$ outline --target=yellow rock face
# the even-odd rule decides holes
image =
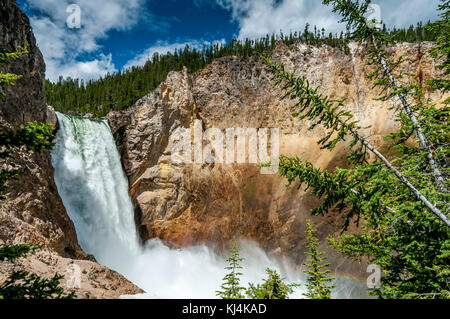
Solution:
[[[157,237],[179,246],[206,242],[216,244],[219,249],[224,247],[233,236],[255,240],[269,252],[289,256],[296,264],[304,260],[304,232],[307,219],[312,219],[322,240],[341,223],[340,216],[333,212],[323,217],[311,217],[308,211],[320,202],[302,189],[284,187],[287,181],[274,175],[262,175],[254,164],[175,164],[170,161],[171,147],[170,138],[181,128],[193,128],[194,120],[202,120],[204,130],[211,128],[280,128],[280,154],[299,157],[321,168],[330,170],[346,164],[346,143],[341,143],[331,152],[322,150],[316,143],[325,133],[321,126],[309,131],[309,122],[300,120],[292,114],[291,101],[278,99],[283,95],[280,88],[274,86],[263,65],[257,61],[243,61],[235,57],[226,57],[213,62],[196,75],[190,76],[185,72],[172,72],[160,87],[136,103],[135,108],[126,113],[114,112],[109,115],[113,132],[119,129],[115,119],[126,117],[125,136],[118,144],[130,183],[130,192],[135,208],[139,231],[143,239]],[[309,47],[301,44],[290,48],[280,45],[273,51],[272,60],[284,63],[289,70],[296,68],[297,74],[307,76],[312,86],[334,99],[345,99],[345,107],[353,113],[362,126],[372,126],[362,132],[378,147],[382,147],[382,136],[395,129],[394,111],[388,109],[398,101],[385,102],[374,100],[380,93],[365,75],[371,70],[365,63],[366,47],[351,43],[348,56],[336,48],[324,47]],[[435,63],[425,52],[430,49],[430,44],[399,44],[390,52],[394,57],[405,53],[408,60],[402,67],[402,71],[416,73],[422,82],[436,74]],[[327,255],[333,266],[340,265],[338,271],[358,277],[366,275],[363,266],[342,259],[336,252],[328,250]],[[444,97],[428,92],[428,96],[437,101]]]

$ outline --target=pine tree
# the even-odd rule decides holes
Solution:
[[[361,5],[358,1],[346,0],[324,0],[323,3],[332,6],[334,12],[339,13],[342,17],[341,22],[345,22],[352,38],[364,42],[366,41],[372,45],[370,50],[368,63],[378,68],[370,73],[369,77],[375,80],[376,85],[383,87],[386,93],[379,99],[388,100],[396,96],[400,101],[405,113],[409,116],[413,129],[424,152],[435,181],[436,186],[440,192],[449,193],[441,170],[434,157],[428,140],[423,131],[422,125],[416,116],[413,107],[408,99],[408,96],[414,88],[413,86],[403,85],[399,82],[399,78],[395,77],[392,71],[394,69],[403,62],[403,57],[393,60],[389,59],[388,54],[383,45],[385,43],[394,44],[395,40],[392,36],[375,27],[371,27],[364,16],[367,11],[371,1],[365,0]],[[411,40],[413,29],[412,25],[407,32],[407,41]],[[440,217],[445,220],[445,215]],[[428,207],[433,210],[431,206],[427,204]],[[438,213],[436,209],[434,213]]]
[[[334,277],[330,277],[329,263],[322,263],[326,258],[322,256],[326,253],[317,250],[320,241],[315,236],[316,230],[314,230],[309,220],[307,222],[306,236],[307,240],[306,246],[309,250],[305,253],[310,256],[310,257],[305,265],[309,269],[304,271],[308,276],[306,280],[307,293],[302,294],[306,297],[313,299],[331,299],[331,289],[336,286],[328,283],[335,279]]]
[[[239,270],[243,268],[240,264],[245,258],[240,257],[240,253],[241,249],[237,247],[236,239],[234,239],[232,248],[230,252],[231,256],[226,260],[230,265],[224,268],[230,272],[223,277],[223,283],[221,286],[221,290],[216,291],[216,295],[223,299],[243,299],[244,295],[241,293],[246,289],[240,286],[240,278],[243,274]]]
[[[249,284],[249,287],[246,291],[247,296],[252,299],[288,299],[290,294],[294,293],[294,289],[300,286],[299,284],[287,284],[282,281],[284,280],[277,271],[269,268],[266,268],[267,278],[263,279],[263,283],[255,285],[252,283]]]
[[[351,137],[347,168],[337,168],[333,171],[323,171],[298,158],[280,157],[279,174],[300,187],[304,184],[321,200],[321,205],[311,211],[314,215],[323,214],[336,210],[344,216],[341,233],[330,237],[328,242],[345,256],[360,260],[366,257],[370,263],[377,264],[385,274],[381,280],[381,287],[372,289],[368,293],[384,298],[448,298],[450,241],[449,212],[450,195],[445,190],[449,182],[450,171],[447,160],[450,153],[450,111],[447,101],[438,105],[426,97],[423,86],[416,75],[398,73],[398,67],[404,60],[390,60],[386,45],[393,43],[392,35],[382,33],[382,30],[367,28],[364,12],[370,0],[360,4],[354,1],[323,1],[333,5],[333,10],[343,15],[351,37],[370,44],[368,62],[374,69],[368,75],[376,85],[383,88],[380,99],[387,102],[392,102],[400,128],[384,137],[387,147],[383,152],[372,145],[370,139],[364,136],[365,128],[360,126],[351,112],[345,110],[345,100],[337,101],[319,93],[317,88],[312,88],[306,77],[296,76],[294,72],[287,72],[283,65],[277,65],[266,59],[267,67],[273,75],[276,85],[282,84],[285,93],[283,97],[295,100],[293,107],[294,115],[311,121],[310,128],[321,125],[328,134],[317,142],[325,150],[333,150],[338,143]],[[358,224],[358,232],[347,233],[350,222]],[[397,97],[401,97],[401,108],[395,107]],[[438,51],[446,56],[445,46]],[[441,173],[442,181],[435,170],[435,165]],[[398,79],[403,79],[403,84],[396,83]],[[368,157],[371,152],[376,157]]]

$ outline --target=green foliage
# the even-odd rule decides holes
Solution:
[[[10,130],[4,131],[0,131],[0,145],[7,148],[0,152],[0,158],[5,158],[11,154],[12,148],[24,146],[29,150],[37,152],[50,149],[55,145],[50,141],[53,138],[52,129],[49,124],[43,123],[33,122],[26,125],[22,125],[15,131]]]
[[[305,185],[316,196],[322,199],[322,204],[312,212],[322,214],[339,209],[345,218],[342,224],[342,233],[329,236],[329,243],[344,255],[359,260],[363,258],[379,266],[385,274],[381,280],[381,287],[372,289],[370,294],[385,298],[449,298],[448,284],[450,277],[450,228],[437,217],[401,180],[394,170],[401,173],[426,199],[447,215],[450,210],[450,196],[437,187],[427,156],[427,152],[416,138],[417,126],[413,124],[411,116],[395,105],[397,130],[385,136],[387,147],[384,158],[389,158],[386,164],[378,155],[375,159],[368,157],[369,152],[380,152],[373,148],[369,149],[362,143],[367,140],[359,133],[365,129],[359,126],[351,113],[342,111],[345,101],[333,101],[310,86],[306,78],[295,76],[293,72],[286,72],[283,66],[276,65],[266,60],[268,69],[273,74],[277,84],[282,84],[286,93],[284,97],[294,99],[297,103],[292,108],[295,116],[312,121],[311,128],[320,125],[327,129],[326,137],[318,141],[322,148],[332,150],[338,142],[343,141],[350,135],[354,140],[348,145],[350,151],[348,167],[323,172],[298,158],[280,157],[280,176],[287,177],[289,184],[298,183],[298,187]],[[368,75],[381,90],[379,99],[388,102],[400,95],[407,99],[436,162],[444,178],[444,184],[449,185],[450,120],[448,105],[436,105],[426,97],[420,78],[413,74],[402,74],[398,70],[405,57],[390,61],[385,47],[396,39],[383,30],[368,28],[363,17],[369,1],[323,1],[332,5],[334,11],[342,14],[344,22],[348,24],[351,38],[370,43],[368,62],[373,68]],[[445,42],[441,39],[433,54],[441,54],[444,58],[448,54]],[[386,61],[389,72],[400,84],[394,86],[385,70],[380,68],[381,60]],[[353,221],[359,224],[357,231],[347,232],[347,226]],[[448,16],[443,16],[446,22],[438,22],[434,25],[448,24]]]
[[[27,48],[19,47],[18,47],[17,51],[13,52],[7,52],[1,45],[0,48],[0,65],[3,64],[10,64],[11,62],[20,58],[24,55],[28,53]]]
[[[47,102],[60,112],[81,115],[90,113],[96,117],[102,117],[112,110],[121,110],[132,106],[137,100],[156,88],[166,77],[170,71],[179,71],[186,67],[191,74],[197,72],[216,59],[227,56],[236,56],[246,60],[262,54],[269,54],[280,41],[289,46],[300,42],[314,46],[321,46],[326,45],[343,50],[344,52],[349,53],[348,43],[350,34],[326,34],[325,30],[315,27],[311,30],[307,23],[303,32],[292,32],[288,35],[281,33],[277,35],[273,34],[256,40],[247,39],[243,40],[232,39],[227,45],[217,44],[198,50],[189,46],[164,54],[156,54],[149,58],[144,66],[134,67],[111,74],[97,80],[91,80],[86,82],[82,80],[62,77],[55,83],[45,81],[45,91]],[[412,41],[433,40],[433,35],[432,31],[423,32],[426,27],[419,23],[416,27],[411,26],[408,30],[399,29],[385,30],[401,41]],[[405,38],[401,34],[413,34]]]
[[[12,245],[8,245],[0,248],[0,261],[9,260],[9,261],[13,261],[20,257],[21,257],[27,254],[28,252],[41,248],[41,246],[37,245],[33,245],[26,243],[27,244]]]
[[[310,162],[303,162],[298,157],[290,158],[282,155],[280,156],[279,171],[279,175],[288,179],[288,186],[297,182],[297,188],[301,188],[303,184],[306,184],[305,191],[311,189],[312,195],[322,199],[321,204],[310,212],[314,215],[326,214],[331,209],[337,209],[340,213],[345,209],[346,211],[343,229],[347,229],[353,217],[357,218],[363,213],[362,200],[371,198],[369,192],[366,199],[366,192],[357,192],[352,190],[359,189],[363,186],[365,176],[364,174],[352,176],[353,178],[351,183],[349,183],[350,177],[350,171],[337,168],[334,172],[323,172],[319,169],[314,167]],[[366,206],[371,209],[380,209],[380,203],[375,200]],[[377,170],[378,166],[373,166],[372,169]]]
[[[221,286],[221,290],[215,292],[217,296],[223,299],[244,299],[242,292],[245,288],[240,286],[240,278],[243,274],[238,270],[243,268],[240,264],[245,258],[240,257],[240,250],[237,246],[236,240],[234,238],[232,248],[230,252],[231,256],[226,261],[230,264],[225,269],[230,271],[223,279],[223,283]]]
[[[14,150],[24,146],[26,149],[38,152],[51,149],[54,145],[51,141],[53,138],[52,130],[50,125],[46,123],[41,123],[33,122],[26,125],[22,125],[16,130],[4,130],[0,131],[0,159],[4,160],[13,157]],[[2,168],[0,171],[0,194],[6,191],[6,182],[20,175],[20,171],[16,169]],[[0,195],[0,200],[5,198]]]
[[[41,278],[33,273],[29,273],[22,271],[15,271],[0,287],[0,299],[71,299],[75,296],[74,292],[65,295],[64,289],[59,286],[60,280],[64,278],[63,276],[56,274],[51,279]]]
[[[337,13],[342,17],[340,21],[346,23],[349,36],[350,39],[372,42],[373,37],[376,37],[385,41],[388,42],[393,39],[385,32],[377,28],[368,27],[367,20],[365,15],[371,2],[371,0],[356,1],[350,0],[323,0],[323,4],[327,5],[331,5],[333,12]]]
[[[0,299],[72,299],[75,295],[73,292],[69,294],[64,293],[64,289],[60,285],[60,280],[63,279],[63,276],[56,274],[50,279],[41,278],[35,274],[22,271],[14,271],[0,286]],[[27,244],[11,245],[7,245],[0,248],[0,262],[7,260],[13,262],[18,258],[23,257],[30,252],[41,248],[41,245],[33,245],[26,243]]]
[[[443,59],[443,63],[437,66],[438,68],[444,70],[444,74],[447,78],[433,79],[429,81],[430,86],[436,89],[442,90],[444,92],[448,92],[450,89],[450,81],[448,77],[450,74],[450,0],[441,0],[441,3],[439,7],[441,20],[439,20],[429,25],[427,28],[430,32],[437,34],[436,42],[436,47],[432,49],[431,53],[435,58],[439,59]],[[446,104],[450,103],[450,99],[447,99]]]
[[[266,270],[267,278],[263,279],[263,283],[255,285],[252,283],[249,284],[249,287],[246,291],[247,296],[251,299],[288,299],[290,294],[294,293],[294,289],[300,286],[299,284],[287,284],[283,282],[283,278],[281,278],[277,271],[267,268]]]
[[[303,294],[305,296],[311,299],[331,299],[331,289],[336,286],[328,283],[335,279],[334,277],[330,277],[329,263],[322,263],[326,258],[322,256],[326,253],[317,250],[319,243],[319,241],[315,235],[316,230],[314,230],[309,220],[307,222],[306,236],[307,234],[307,241],[306,245],[309,250],[305,253],[310,256],[305,266],[309,269],[304,271],[308,276],[306,282],[307,292]]]
[[[17,52],[7,52],[1,45],[0,47],[0,65],[11,63],[13,61],[18,59],[28,52],[27,52],[26,48],[19,47]],[[2,88],[5,85],[13,85],[15,81],[21,78],[21,76],[19,75],[8,73],[4,73],[0,71],[0,99],[4,98],[5,94]]]

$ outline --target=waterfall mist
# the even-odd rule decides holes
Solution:
[[[120,158],[112,134],[106,121],[94,120],[57,113],[60,127],[54,140],[55,146],[52,152],[52,161],[55,171],[55,181],[67,212],[74,223],[79,241],[83,250],[94,255],[98,262],[118,272],[149,293],[141,297],[178,298],[215,298],[215,291],[219,289],[225,272],[226,257],[215,255],[214,250],[206,246],[197,246],[180,249],[169,248],[157,239],[150,240],[144,245],[140,245],[135,225],[133,207],[128,194],[128,182],[122,168]],[[275,268],[286,278],[286,282],[304,283],[303,274],[286,260],[269,258],[265,252],[253,242],[239,242],[242,249],[242,257],[245,257],[242,284],[246,287],[248,282],[259,283],[265,276],[265,267]],[[359,297],[365,287],[357,287],[358,283],[347,280],[339,279],[341,290],[334,293],[334,297]],[[305,288],[303,284],[291,297],[301,297],[301,293]]]

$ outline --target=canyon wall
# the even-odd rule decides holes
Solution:
[[[21,148],[14,151],[13,158],[0,162],[3,168],[14,168],[22,172],[18,178],[7,182],[7,190],[3,195],[7,198],[0,201],[0,245],[25,243],[42,244],[42,249],[19,259],[14,263],[6,261],[0,263],[0,284],[4,282],[12,272],[20,270],[34,273],[45,278],[52,278],[56,272],[66,277],[60,281],[62,286],[66,291],[75,291],[77,298],[116,298],[123,294],[134,294],[142,291],[118,273],[94,262],[93,257],[85,253],[79,246],[74,225],[67,214],[54,181],[54,174],[49,151],[38,153]],[[19,59],[9,64],[1,65],[0,70],[5,73],[13,73],[23,76],[12,86],[2,86],[2,90],[6,93],[6,97],[0,100],[0,130],[16,129],[21,125],[34,121],[48,122],[56,128],[57,121],[54,112],[46,105],[44,93],[45,65],[42,55],[38,48],[27,17],[18,7],[14,0],[1,0],[0,5],[0,46],[8,52],[15,52],[19,46],[27,48],[28,53]],[[66,285],[71,275],[70,269],[75,269],[74,263],[80,268],[81,288],[73,288]]]
[[[365,278],[365,267],[341,257],[334,251],[326,247],[325,236],[338,229],[341,219],[336,212],[325,216],[311,217],[308,211],[320,202],[303,189],[285,188],[286,180],[274,175],[263,175],[255,164],[176,164],[171,159],[171,152],[184,127],[193,130],[195,120],[202,120],[203,129],[220,128],[225,133],[225,128],[280,128],[280,154],[300,157],[323,169],[331,170],[346,163],[346,148],[343,142],[331,152],[320,149],[316,142],[325,134],[320,126],[310,131],[306,120],[300,120],[291,113],[292,100],[280,100],[282,93],[280,87],[275,87],[263,64],[256,59],[243,60],[236,57],[224,57],[213,62],[195,75],[190,75],[186,71],[170,73],[167,78],[157,89],[141,99],[130,110],[109,113],[108,119],[116,140],[129,181],[130,193],[135,209],[135,218],[142,240],[158,237],[175,246],[214,242],[220,250],[235,236],[254,240],[270,253],[290,257],[298,266],[305,259],[305,221],[311,218],[322,241],[321,248],[326,250],[333,269],[350,276]],[[393,111],[388,108],[398,101],[383,102],[374,100],[379,92],[365,75],[370,71],[365,62],[368,50],[364,46],[350,43],[350,55],[329,46],[315,47],[298,44],[288,47],[280,43],[271,55],[272,60],[284,63],[289,71],[295,68],[297,75],[306,75],[313,87],[334,99],[345,99],[345,107],[354,113],[363,126],[372,125],[364,133],[377,146],[382,146],[382,136],[392,131],[395,126]],[[421,82],[436,74],[435,63],[425,52],[431,47],[429,43],[416,44],[398,44],[391,52],[392,56],[406,55],[409,61],[402,66],[403,71],[417,73]]]
[[[198,73],[172,72],[158,88],[141,99],[129,110],[109,113],[108,119],[122,157],[123,166],[129,180],[130,194],[134,205],[136,225],[142,240],[158,237],[176,247],[202,243],[214,243],[219,251],[235,236],[256,241],[271,254],[288,257],[299,266],[305,258],[305,227],[307,218],[313,221],[333,269],[339,273],[361,278],[366,276],[365,267],[343,258],[336,252],[326,247],[325,236],[338,229],[341,219],[335,211],[326,216],[311,217],[308,211],[320,202],[303,189],[285,188],[286,180],[274,175],[264,175],[255,164],[175,164],[171,158],[173,147],[183,128],[193,129],[195,120],[201,120],[204,128],[280,128],[280,153],[299,157],[327,170],[345,165],[346,150],[343,143],[330,152],[321,150],[315,142],[325,134],[320,127],[308,131],[308,122],[299,120],[290,111],[291,100],[280,101],[281,89],[275,86],[262,63],[256,59],[243,60],[236,57],[224,57],[213,62]],[[63,272],[75,261],[83,270],[81,297],[115,297],[124,293],[137,293],[141,290],[116,273],[92,261],[75,259],[93,259],[79,247],[73,223],[69,218],[56,188],[49,152],[36,153],[16,149],[14,163],[23,174],[7,184],[6,200],[0,202],[0,245],[27,242],[44,244],[44,250],[23,261],[20,265],[1,263],[0,280],[18,267],[49,277],[56,271]],[[388,108],[397,101],[383,102],[374,100],[378,93],[366,76],[370,68],[364,62],[368,52],[363,45],[350,44],[350,54],[325,46],[319,48],[299,44],[289,47],[279,44],[272,54],[273,61],[285,63],[288,69],[308,77],[312,85],[332,98],[345,98],[346,108],[352,111],[363,126],[372,125],[364,132],[376,146],[382,146],[382,136],[394,129],[393,111]],[[0,45],[9,52],[26,45],[29,53],[11,64],[1,66],[1,71],[23,75],[14,87],[5,87],[6,98],[0,101],[0,129],[14,129],[31,121],[47,121],[56,126],[55,116],[45,103],[43,88],[45,65],[30,28],[28,19],[12,0],[0,2]],[[400,44],[391,50],[394,57],[404,53],[409,60],[403,67],[403,71],[417,73],[419,80],[423,81],[436,74],[435,62],[423,53],[431,47],[426,44]],[[428,94],[436,100],[443,97]]]
[[[23,173],[15,180],[8,181],[5,201],[0,202],[0,239],[6,243],[25,242],[41,243],[68,257],[81,257],[85,256],[78,244],[74,226],[67,214],[54,182],[53,173],[49,151],[38,153],[21,149],[15,151],[13,161],[16,168]],[[2,73],[12,73],[23,76],[14,85],[1,87],[7,95],[0,101],[0,124],[2,129],[16,129],[21,125],[36,121],[46,123],[49,111],[46,104],[43,85],[45,77],[45,64],[41,53],[36,45],[36,41],[31,29],[28,18],[17,6],[14,0],[2,1],[0,8],[0,44],[7,52],[14,52],[20,47],[26,48],[28,53],[17,60],[1,66]],[[12,165],[12,160],[1,165]]]

